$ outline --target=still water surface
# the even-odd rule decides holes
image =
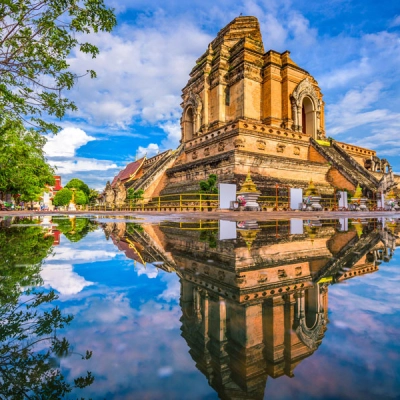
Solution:
[[[154,224],[119,219],[113,220],[65,217],[44,220],[10,219],[2,221],[0,231],[0,314],[0,398],[21,398],[36,393],[48,398],[59,398],[44,384],[32,388],[22,377],[34,369],[49,381],[52,372],[59,371],[69,383],[90,371],[94,378],[84,389],[74,389],[62,398],[124,399],[400,399],[400,260],[394,248],[399,244],[400,221],[391,219],[353,220],[239,222],[209,221],[187,223],[165,222]],[[33,354],[46,354],[49,342],[39,342],[32,347],[31,364],[24,362],[24,356],[7,358],[7,348],[17,328],[11,327],[10,306],[28,300],[24,290],[36,288],[36,292],[54,293],[59,297],[50,303],[37,303],[34,308],[40,314],[57,306],[64,315],[73,315],[73,320],[55,331],[58,338],[66,337],[70,345],[67,351],[54,351],[45,362],[48,368],[43,372]],[[22,338],[19,350],[35,341],[35,331],[30,331],[28,338]],[[10,365],[21,374],[10,375]],[[84,360],[87,349],[93,354]]]

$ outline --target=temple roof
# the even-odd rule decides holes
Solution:
[[[131,259],[138,262],[143,265],[147,264],[146,263],[143,258],[142,259],[141,252],[143,251],[143,247],[139,243],[133,242],[128,239],[122,240],[117,241],[112,234],[111,236],[113,243],[119,250],[124,252],[127,258]]]
[[[144,157],[134,162],[130,163],[122,170],[115,176],[111,184],[112,187],[114,187],[118,179],[122,181],[123,182],[133,177],[140,169],[143,164],[144,160],[145,162],[146,157]]]

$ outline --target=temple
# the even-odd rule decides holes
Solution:
[[[126,187],[143,188],[147,197],[169,194],[199,191],[199,180],[204,180],[212,173],[218,175],[218,182],[242,184],[249,170],[259,190],[265,195],[273,191],[276,185],[306,188],[311,177],[321,193],[332,194],[335,189],[346,189],[353,192],[359,184],[365,196],[370,197],[378,191],[383,192],[400,184],[400,176],[394,176],[387,160],[378,158],[375,150],[327,139],[325,129],[325,105],[320,87],[312,75],[298,65],[291,59],[289,50],[282,53],[270,50],[265,53],[258,20],[254,17],[240,16],[223,28],[198,59],[182,92],[181,143],[177,150],[167,152],[144,161],[141,165],[143,172],[141,176],[137,175],[126,182]]]
[[[294,377],[296,366],[317,351],[329,326],[328,313],[328,292],[331,285],[376,272],[380,264],[390,260],[396,246],[400,245],[399,226],[396,220],[379,221],[354,219],[338,221],[302,221],[303,228],[294,235],[292,221],[243,222],[237,223],[237,237],[229,240],[218,240],[218,225],[209,221],[184,223],[165,222],[157,225],[146,224],[138,225],[121,222],[104,223],[104,231],[135,265],[140,264],[145,268],[159,268],[178,275],[180,280],[181,331],[193,361],[222,399],[263,399],[268,387],[267,378]]]

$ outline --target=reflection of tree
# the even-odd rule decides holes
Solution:
[[[217,246],[217,240],[218,230],[205,230],[200,232],[199,240],[203,242],[208,242],[210,248],[216,248]]]
[[[57,224],[59,230],[63,233],[66,238],[72,242],[78,242],[89,233],[97,229],[97,224],[89,219],[87,218],[72,218],[70,219],[53,217],[53,222]]]
[[[138,232],[143,232],[144,230],[142,225],[134,223],[128,223],[126,226],[126,233],[130,234]]]
[[[41,261],[50,253],[53,240],[51,236],[45,237],[41,227],[27,226],[28,227],[8,228],[0,228],[0,304],[15,301],[20,295],[20,287],[36,286],[41,284],[41,279],[39,274],[41,267]],[[18,221],[19,224],[24,221]]]
[[[56,331],[68,325],[73,320],[71,315],[64,316],[57,307],[52,307],[51,303],[58,298],[53,292],[42,293],[33,289],[23,289],[29,286],[36,286],[41,284],[40,272],[43,259],[51,252],[53,237],[47,237],[41,227],[7,228],[0,226],[0,384],[0,399],[57,399],[72,391],[73,388],[82,388],[90,385],[93,381],[91,374],[75,379],[73,383],[66,382],[57,363],[60,357],[72,354],[68,340],[57,338]],[[88,352],[81,358],[89,359],[92,353]]]

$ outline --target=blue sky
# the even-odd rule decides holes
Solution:
[[[378,155],[389,159],[396,172],[400,172],[400,143],[399,139],[400,119],[400,83],[399,78],[400,56],[400,4],[394,1],[361,1],[337,0],[316,2],[283,0],[260,1],[194,0],[190,2],[175,1],[151,1],[105,0],[108,5],[115,8],[119,26],[111,33],[100,33],[89,39],[100,48],[100,54],[94,61],[86,55],[74,53],[69,61],[72,70],[80,75],[88,69],[97,70],[97,79],[82,78],[68,95],[75,101],[80,111],[68,116],[61,124],[64,129],[45,146],[48,158],[53,165],[57,165],[64,184],[73,177],[84,179],[90,186],[100,189],[125,165],[143,154],[154,155],[157,151],[177,147],[180,137],[180,94],[187,81],[190,70],[220,29],[240,14],[256,16],[260,21],[265,50],[290,51],[292,59],[316,78],[324,94],[327,136],[378,150]]]

